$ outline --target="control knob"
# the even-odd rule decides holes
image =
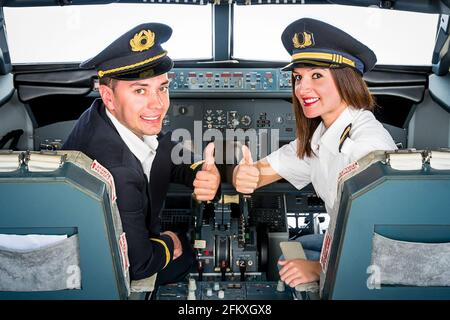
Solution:
[[[244,115],[241,119],[241,121],[242,125],[247,126],[249,126],[251,124],[252,120],[250,116],[248,115]]]

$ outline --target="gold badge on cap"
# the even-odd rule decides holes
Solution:
[[[294,47],[298,49],[299,48],[305,48],[314,45],[314,41],[313,34],[308,32],[303,32],[301,33],[296,33],[292,39]],[[301,36],[302,40],[299,39],[299,35]]]
[[[136,52],[140,52],[149,49],[154,45],[155,35],[151,30],[143,30],[138,33],[136,33],[134,37],[130,40],[130,44],[132,51]]]

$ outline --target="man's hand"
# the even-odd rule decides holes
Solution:
[[[193,183],[194,189],[194,194],[197,200],[204,201],[212,200],[214,197],[219,187],[220,183],[220,175],[218,170],[215,165],[214,154],[214,143],[209,143],[205,149],[204,154],[205,152],[205,162],[203,163],[202,170],[197,172],[195,179]]]
[[[312,261],[301,259],[296,259],[294,260],[279,260],[278,263],[279,265],[284,266],[279,270],[280,279],[288,285],[293,288],[299,284],[307,283],[319,280],[320,276],[321,267],[319,261]]]
[[[166,231],[161,233],[170,236],[174,244],[173,259],[171,260],[174,260],[178,258],[178,257],[182,255],[183,251],[181,242],[178,237],[174,232],[170,231]]]
[[[246,145],[242,145],[242,151],[243,157],[238,166],[234,168],[233,175],[233,184],[237,191],[245,194],[249,194],[254,192],[258,185],[260,174],[258,168],[254,165],[250,150]]]

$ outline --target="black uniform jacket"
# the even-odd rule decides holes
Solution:
[[[143,279],[161,270],[172,260],[174,243],[168,235],[160,235],[161,220],[160,215],[170,182],[181,183],[191,187],[196,173],[202,166],[192,169],[189,164],[174,165],[170,157],[172,148],[175,144],[171,141],[171,134],[162,134],[158,136],[159,143],[150,174],[150,185],[148,182],[140,162],[129,149],[123,141],[108,117],[101,99],[97,99],[93,102],[92,106],[83,113],[63,146],[65,150],[80,150],[89,157],[96,160],[110,171],[113,176],[116,188],[118,206],[128,245],[128,254],[130,262],[130,273],[131,279]]]

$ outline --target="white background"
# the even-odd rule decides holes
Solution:
[[[378,64],[409,65],[431,65],[432,55],[439,16],[428,14],[372,8],[356,7],[337,5],[266,5],[262,6],[236,6],[235,11],[235,32],[234,56],[240,58],[262,60],[289,61],[290,57],[281,43],[281,35],[285,27],[294,21],[303,17],[315,18],[333,25],[345,31],[372,49],[377,56]]]
[[[173,30],[172,37],[163,45],[171,59],[211,58],[212,49],[211,26],[211,5],[201,5],[110,4],[108,5],[87,5],[83,6],[16,8],[4,8],[5,19],[8,41],[12,63],[67,62],[80,62],[94,56],[125,32],[142,23],[149,22],[158,22],[168,24]]]

